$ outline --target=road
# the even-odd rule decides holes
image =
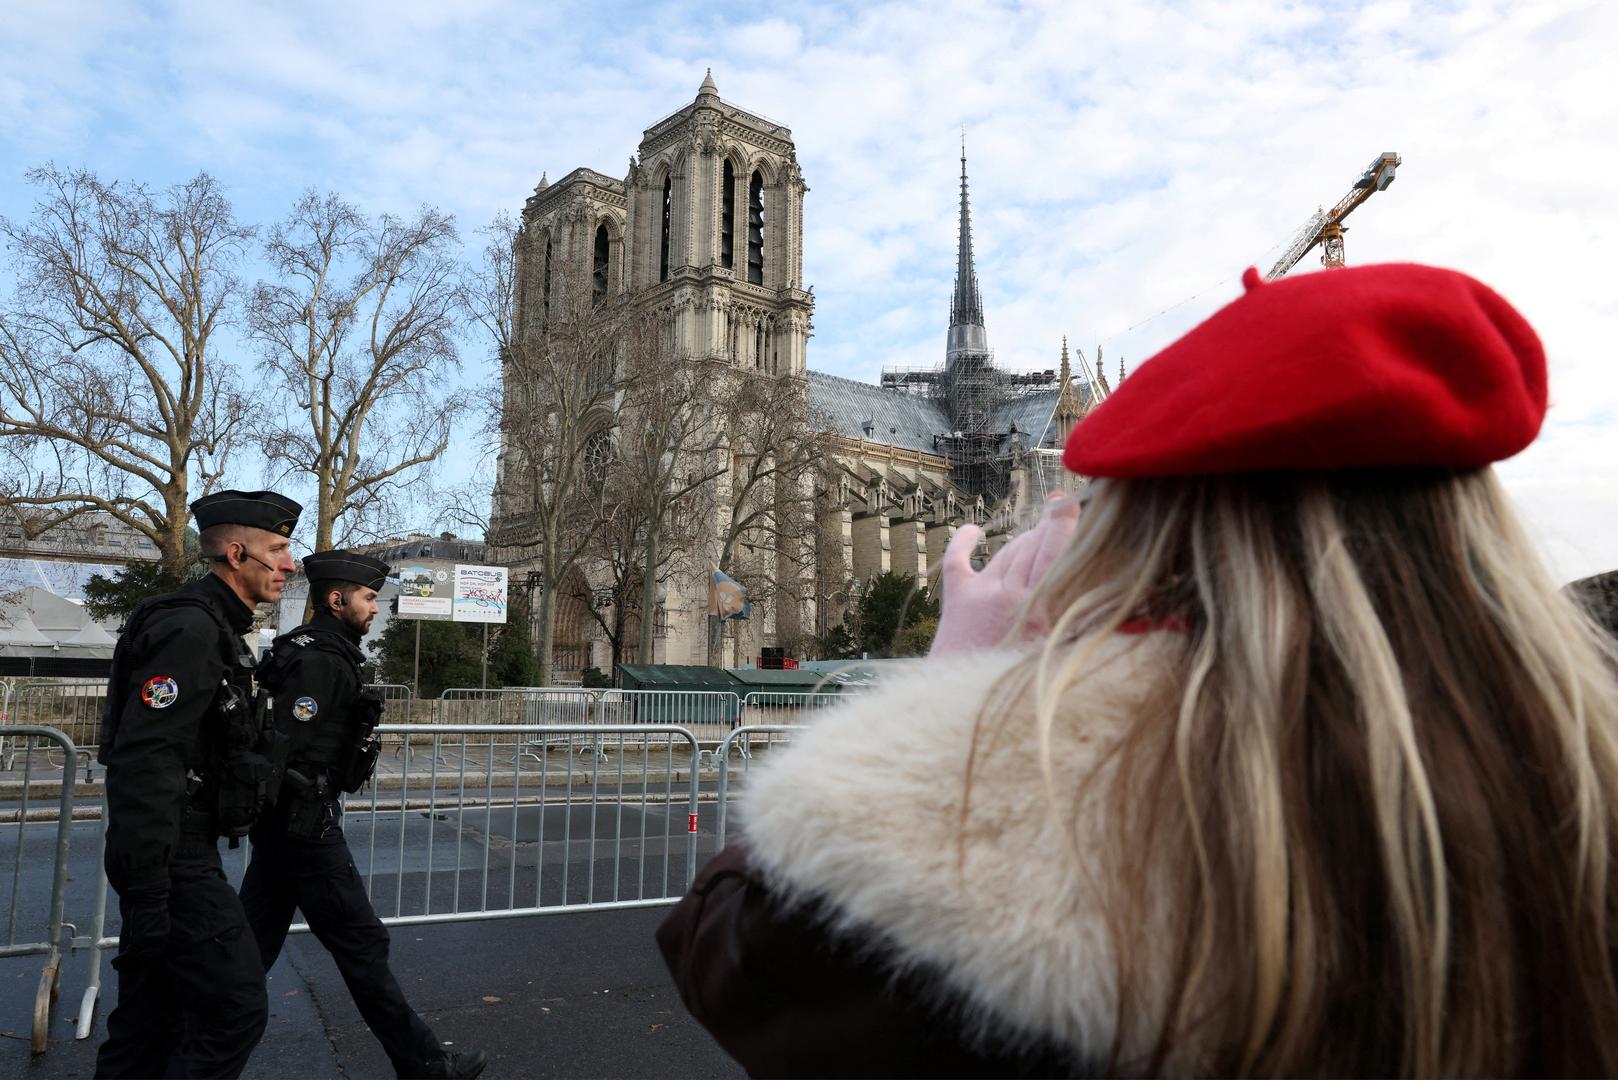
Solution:
[[[394,927],[394,969],[412,1002],[443,1039],[491,1053],[489,1076],[589,1076],[724,1077],[742,1075],[681,1008],[651,937],[667,906]],[[361,874],[367,876],[380,914],[414,916],[462,910],[585,904],[674,895],[685,889],[692,841],[683,800],[666,805],[602,789],[571,803],[456,807],[351,815],[347,828]],[[391,1067],[359,1019],[331,960],[310,935],[297,935],[270,973],[271,1024],[245,1076],[391,1076]],[[71,1036],[85,980],[85,956],[67,957],[49,1052],[30,1063],[26,1039],[39,958],[0,959],[0,1033],[0,1067],[11,1075],[47,1078],[89,1075],[107,1006],[100,1010],[95,1038],[76,1043]],[[15,941],[33,941],[44,935],[54,823],[0,826],[0,897],[9,905],[20,836],[23,869]],[[74,823],[66,907],[68,920],[86,925],[94,898],[97,822]],[[704,803],[693,843],[698,864],[715,850],[713,802]],[[224,851],[227,873],[238,880],[244,863],[241,852]],[[116,973],[103,961],[106,1002],[116,997]],[[116,933],[116,901],[111,897],[107,933]]]

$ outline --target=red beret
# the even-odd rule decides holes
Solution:
[[[1141,477],[1263,471],[1419,466],[1480,467],[1525,449],[1539,431],[1546,408],[1546,369],[1543,349],[1533,329],[1511,305],[1483,284],[1459,272],[1411,264],[1387,264],[1321,271],[1267,283],[1251,268],[1243,276],[1246,293],[1143,364],[1071,432],[1063,460],[1077,474],[1105,477]]]

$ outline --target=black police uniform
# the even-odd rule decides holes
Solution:
[[[119,900],[118,1001],[107,1020],[107,1038],[97,1052],[97,1077],[238,1077],[266,1025],[267,1007],[263,969],[241,903],[225,879],[220,862],[218,801],[227,707],[250,701],[252,660],[241,637],[250,627],[254,613],[223,580],[212,575],[138,608],[126,626],[115,660],[102,746],[108,812],[103,866]],[[290,534],[300,507],[271,493],[226,492],[192,504],[200,526],[233,522]]]
[[[343,834],[341,791],[360,787],[374,764],[374,748],[367,757],[364,746],[379,714],[379,702],[362,699],[360,634],[323,609],[306,625],[276,639],[262,679],[273,694],[276,724],[290,738],[286,771],[277,807],[250,833],[254,852],[240,891],[265,969],[273,965],[283,946],[295,909],[301,910],[315,937],[330,952],[364,1021],[381,1044],[400,1077],[476,1076],[487,1059],[479,1052],[446,1054],[433,1032],[409,1005],[389,966],[389,933],[375,914]],[[313,586],[322,563],[337,553],[316,553],[303,561]],[[375,588],[389,569],[386,564],[360,556],[373,566]]]

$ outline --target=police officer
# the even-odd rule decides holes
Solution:
[[[315,553],[302,561],[316,607],[310,623],[276,639],[259,680],[273,695],[275,724],[288,739],[286,768],[277,807],[252,830],[253,855],[240,891],[266,972],[281,951],[295,908],[301,910],[314,935],[331,954],[360,1013],[402,1077],[476,1077],[488,1060],[481,1051],[448,1053],[406,1000],[388,964],[389,935],[373,910],[343,835],[341,793],[359,790],[374,769],[378,745],[371,732],[380,717],[380,699],[362,691],[360,643],[377,612],[377,595],[389,570],[388,564],[366,555],[337,550]]]
[[[289,539],[302,507],[272,491],[223,491],[190,504],[213,573],[168,595],[143,602],[129,617],[115,652],[101,740],[107,803],[104,869],[119,899],[118,999],[97,1057],[97,1077],[237,1077],[263,1032],[268,1014],[263,969],[241,903],[223,875],[217,842],[229,819],[244,833],[239,794],[226,780],[244,717],[250,714],[253,660],[243,640],[257,604],[275,602],[294,567]]]

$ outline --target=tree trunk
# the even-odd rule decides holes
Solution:
[[[316,527],[313,548],[315,552],[330,550],[333,542],[335,509],[336,500],[331,489],[331,479],[328,473],[317,474],[318,494]]]
[[[540,686],[550,686],[552,679],[553,651],[556,614],[555,603],[555,587],[547,581],[546,586],[540,595],[537,640],[535,649],[539,673],[538,682]]]
[[[609,643],[611,647],[610,665],[607,675],[611,675],[623,660],[624,639],[626,627],[626,605],[621,597],[614,607],[613,630],[609,637]]]
[[[655,521],[647,529],[642,570],[638,659],[641,664],[654,663],[656,592],[659,536]]]
[[[160,543],[161,560],[166,573],[176,579],[183,579],[188,566],[185,548],[185,532],[190,510],[186,504],[188,491],[183,483],[177,483],[170,486],[163,494],[168,528],[162,535]]]

